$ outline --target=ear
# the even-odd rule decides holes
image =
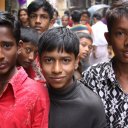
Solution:
[[[20,54],[23,46],[23,41],[21,39],[18,44],[18,54]]]
[[[75,70],[77,70],[79,62],[79,57],[78,55],[75,61]]]
[[[108,43],[108,45],[111,45],[110,37],[110,33],[109,32],[105,32],[104,35]]]

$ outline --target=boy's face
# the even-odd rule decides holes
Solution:
[[[25,43],[21,41],[20,40],[18,52],[18,56],[17,61],[18,59],[18,64],[22,66],[26,69],[30,66],[30,65],[35,59],[37,55],[38,51],[38,47],[31,43],[27,43],[29,42]]]
[[[20,14],[19,17],[21,22],[26,23],[28,20],[28,15],[26,11],[22,10],[21,12],[20,10]]]
[[[65,28],[67,26],[69,21],[68,19],[69,18],[65,16],[65,17],[62,18],[62,24]]]
[[[128,17],[122,16],[124,17],[122,17],[114,23],[113,27],[112,25],[111,33],[106,33],[105,36],[109,44],[112,45],[113,50],[115,55],[119,62],[123,63],[127,63],[128,65]]]
[[[89,56],[92,48],[92,41],[86,38],[81,38],[80,41],[80,46],[79,55],[80,59],[83,59]]]
[[[39,8],[39,9],[31,14],[29,19],[30,23],[30,26],[35,29],[36,29],[39,34],[40,34],[45,31],[48,30],[49,26],[51,22],[51,20],[48,13],[41,8]]]
[[[10,74],[13,75],[14,73],[15,68],[16,64],[17,54],[17,46],[16,41],[13,35],[11,30],[8,27],[0,26],[0,77],[8,75],[7,76]]]
[[[42,56],[40,60],[41,60],[41,64],[42,70],[47,82],[52,88],[57,89],[61,89],[65,88],[71,84],[73,79],[74,70],[77,68],[78,64],[78,59],[76,59],[73,53],[71,54],[68,53],[64,51],[62,52],[58,52],[57,50],[53,50],[55,51],[49,52],[45,51],[47,52],[42,53]]]

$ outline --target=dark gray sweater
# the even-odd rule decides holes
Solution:
[[[51,104],[49,119],[49,128],[106,128],[106,122],[104,109],[101,101],[99,97],[81,83],[77,81],[73,81],[75,82],[68,88],[64,90],[58,91],[55,90],[51,88],[49,88],[49,92],[50,96]]]

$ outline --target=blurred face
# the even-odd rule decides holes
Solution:
[[[5,78],[11,75],[12,77],[14,74],[16,69],[16,65],[17,51],[17,46],[15,38],[13,36],[12,32],[8,27],[4,27],[0,26],[0,78],[6,77]]]
[[[70,54],[65,52],[66,51],[60,52],[56,51],[58,50],[53,50],[55,51],[49,52],[45,51],[47,52],[42,53],[41,61],[41,65],[44,76],[45,76],[46,80],[51,87],[55,89],[62,89],[67,87],[72,83],[73,79],[74,70],[77,69],[78,63],[78,59],[75,58],[74,54]]]
[[[81,38],[80,41],[80,50],[79,55],[80,59],[83,59],[89,56],[92,48],[92,41],[86,38]]]
[[[86,25],[84,24],[89,23],[90,19],[87,14],[82,14],[81,17],[81,21],[80,19],[81,24],[82,24]]]
[[[49,26],[51,21],[48,13],[41,8],[31,14],[29,20],[30,18],[30,26],[35,29],[36,29],[39,34],[40,34],[45,31],[48,30]]]
[[[118,62],[123,63],[124,63],[128,64],[128,17],[122,16],[124,17],[122,17],[116,21],[112,27],[111,32],[112,33],[106,33],[105,36],[109,44],[112,45],[113,50],[115,54],[115,56],[118,61]]]
[[[20,12],[19,18],[21,23],[25,23],[28,22],[28,15],[26,11],[23,10],[21,11]]]
[[[25,43],[21,42],[19,44],[18,55],[18,59],[17,57],[18,64],[22,66],[26,69],[30,66],[30,65],[35,59],[37,55],[38,51],[38,47],[32,44],[33,43],[27,43],[29,42]]]
[[[69,19],[67,16],[63,16],[65,17],[62,17],[62,25],[65,27],[68,25]]]

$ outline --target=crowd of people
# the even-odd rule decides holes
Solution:
[[[0,11],[0,121],[0,128],[79,128],[128,128],[128,74],[127,70],[128,62],[128,1],[120,0],[114,2],[106,12],[103,17],[98,13],[96,13],[91,17],[90,13],[86,10],[75,10],[71,12],[67,11],[60,17],[58,12],[48,1],[42,0],[35,0],[30,3],[28,7],[19,9],[17,17],[10,13]]]

